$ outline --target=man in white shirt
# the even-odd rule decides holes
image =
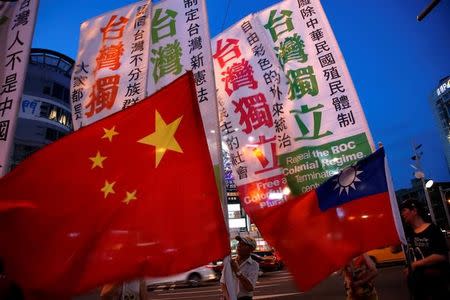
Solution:
[[[256,241],[252,238],[247,236],[243,237],[237,236],[235,240],[239,241],[237,248],[237,252],[238,256],[230,262],[231,267],[234,277],[237,282],[236,286],[238,286],[237,295],[237,300],[252,300],[255,287],[259,271],[259,264],[251,258],[250,254],[256,249]],[[224,292],[224,298],[228,300],[229,298],[228,288],[226,284],[224,275],[225,271],[225,267],[221,280],[221,285]]]

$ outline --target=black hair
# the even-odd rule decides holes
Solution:
[[[400,204],[400,210],[405,209],[403,208],[412,209],[416,209],[416,210],[418,214],[422,219],[427,220],[428,218],[424,206],[421,202],[414,198],[411,198],[404,201]]]

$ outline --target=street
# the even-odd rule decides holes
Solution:
[[[285,300],[296,299],[345,299],[343,284],[342,278],[338,275],[334,274],[311,291],[306,293],[302,293],[297,290],[293,282],[292,277],[285,269],[281,271],[266,273],[260,277],[258,281],[254,299],[281,299]],[[207,283],[200,287],[194,288],[179,286],[159,286],[153,291],[149,292],[150,299],[172,300],[175,299],[200,299],[204,300],[213,299],[217,300],[220,296],[219,283],[216,281],[211,283]],[[399,300],[408,299],[408,293],[405,281],[404,282],[401,265],[393,267],[379,268],[379,275],[376,280],[376,287],[379,295],[379,299],[386,300]],[[90,300],[99,299],[96,295],[75,298],[78,300]]]

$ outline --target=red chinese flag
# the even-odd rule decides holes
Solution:
[[[291,272],[295,281],[301,290],[309,290],[327,277],[333,272],[340,269],[353,258],[365,252],[376,248],[399,244],[399,233],[403,232],[401,221],[394,219],[393,208],[395,204],[395,199],[390,197],[390,189],[385,170],[385,159],[384,148],[381,149],[360,161],[355,165],[344,170],[339,174],[332,177],[316,189],[277,206],[259,210],[254,212],[253,218],[264,238],[277,250]]]
[[[0,180],[0,208],[3,201],[10,207],[12,201],[20,201],[21,209],[8,210],[0,215],[0,256],[4,260],[6,271],[24,290],[53,295],[68,295],[81,293],[105,283],[118,282],[145,276],[163,276],[185,271],[223,257],[229,252],[229,240],[224,220],[191,75],[185,75],[159,92],[134,106],[82,129],[42,149]]]

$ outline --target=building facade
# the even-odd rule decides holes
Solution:
[[[438,87],[433,91],[430,97],[430,101],[432,108],[434,114],[437,121],[442,143],[443,143],[445,155],[447,161],[447,165],[450,172],[450,75],[440,80]]]
[[[71,75],[74,65],[74,60],[62,54],[55,51],[43,49],[31,49],[24,90],[21,102],[14,142],[14,147],[12,157],[12,169],[16,166],[24,159],[40,148],[64,136],[73,130],[71,114],[70,97],[70,85]]]

